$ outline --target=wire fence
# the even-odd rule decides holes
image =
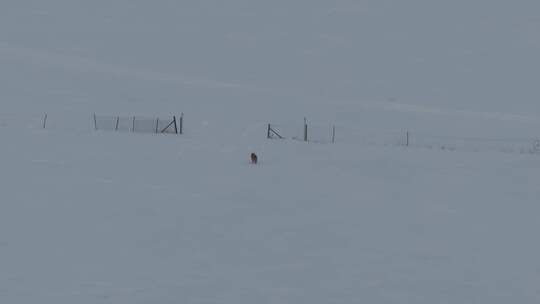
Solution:
[[[45,127],[50,127],[51,123],[48,123],[48,115],[46,114],[38,115],[40,114],[27,114],[22,118],[18,115],[10,115],[2,114],[0,117],[0,128],[11,128],[9,127],[17,128],[40,129],[47,128]]]
[[[182,134],[183,130],[183,114],[178,119],[176,116],[164,117],[155,117],[155,118],[136,116],[122,116],[100,115],[93,114],[94,130],[117,131],[143,133],[154,133],[177,134]]]
[[[267,129],[267,138],[272,139],[289,139],[315,143],[331,143],[335,142],[335,135],[336,131],[334,125],[316,124],[308,123],[306,119],[303,124],[268,124]]]
[[[375,146],[396,146],[453,151],[474,152],[493,152],[516,153],[532,153],[536,154],[540,153],[540,139],[532,137],[527,138],[513,137],[501,138],[476,136],[478,137],[466,136],[438,135],[422,132],[400,131],[378,132],[365,132],[352,130],[338,127],[337,132],[338,135],[336,141],[344,143],[348,143],[363,144]]]
[[[476,137],[437,135],[422,133],[416,133],[408,132],[409,142],[409,146],[414,147],[445,150],[474,152],[489,151],[511,153],[540,153],[540,140],[536,138],[500,138]]]
[[[410,133],[399,130],[369,130],[337,125],[335,128],[335,142],[340,143],[351,143],[369,146],[406,146],[410,145]]]
[[[367,146],[393,146],[456,151],[475,152],[488,151],[510,153],[529,153],[540,154],[540,137],[505,137],[507,138],[439,135],[422,132],[413,132],[405,130],[396,130],[386,131],[361,129],[349,126],[343,126],[328,124],[312,124],[306,120],[304,124],[267,124],[267,139],[288,139],[316,143],[333,143],[356,144]]]
[[[356,144],[367,146],[389,146],[473,152],[491,151],[509,153],[522,153],[540,154],[540,137],[495,137],[473,136],[455,136],[403,130],[369,130],[349,125],[319,124],[310,122],[305,118],[303,123],[287,123],[277,124],[271,123],[267,125],[267,138],[271,139],[292,140],[314,143],[329,144],[333,143]],[[179,116],[157,117],[129,116],[99,115],[95,114],[91,117],[94,130],[143,133],[166,134],[183,134],[183,114]],[[58,129],[57,116],[50,117],[46,113],[40,117],[35,115],[25,120],[29,128]],[[20,118],[3,115],[0,119],[0,127],[20,126]]]

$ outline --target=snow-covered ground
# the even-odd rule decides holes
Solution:
[[[535,238],[540,227],[540,156],[534,151],[534,141],[540,137],[540,94],[537,90],[540,5],[529,1],[357,1],[165,1],[120,0],[108,1],[7,1],[0,3],[0,303],[538,303],[540,299],[540,246]],[[91,115],[95,112],[106,115],[186,115],[184,136],[93,131]],[[267,123],[300,129],[304,117],[325,132],[332,123],[337,125],[337,144],[319,144],[265,139]],[[471,148],[447,149],[466,138],[489,144]],[[250,152],[258,152],[261,164],[252,167],[248,162]],[[411,147],[399,146],[406,131],[411,132]],[[413,145],[426,138],[437,139],[434,144]],[[47,130],[41,128],[42,114],[48,113]],[[382,139],[396,135],[398,139],[390,143]]]

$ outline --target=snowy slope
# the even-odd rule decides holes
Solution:
[[[539,155],[518,150],[507,153],[498,148],[450,151],[438,147],[407,147],[364,141],[360,133],[382,138],[388,134],[432,134],[440,138],[523,139],[532,147],[540,125],[539,93],[536,87],[540,4],[530,1],[376,1],[275,1],[264,3],[249,1],[66,1],[7,1],[0,2],[0,136],[3,148],[0,159],[0,303],[536,303],[540,300],[540,246],[534,241],[539,227]],[[110,115],[186,115],[186,135],[170,136],[92,131],[91,113]],[[337,124],[338,141],[335,145],[265,140],[267,122],[289,127],[300,125],[304,116],[320,125]],[[251,151],[259,153],[260,165],[247,164]],[[40,128],[43,113],[49,114],[48,129]]]
[[[540,246],[535,241],[538,228],[538,156],[497,153],[468,153],[396,148],[358,148],[339,144],[332,146],[295,143],[272,144],[258,143],[263,149],[261,165],[252,168],[244,157],[247,150],[233,143],[219,144],[194,139],[112,134],[59,134],[55,132],[19,132],[16,137],[3,131],[5,146],[1,162],[3,194],[0,228],[2,271],[0,296],[3,302],[16,303],[42,302],[51,303],[178,303],[276,303],[347,303],[368,301],[374,303],[472,303],[538,302],[538,277]]]

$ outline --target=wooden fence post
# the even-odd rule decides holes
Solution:
[[[48,117],[47,113],[45,113],[43,121],[43,129],[46,129],[47,117]]]
[[[94,129],[97,131],[98,130],[97,125],[97,119],[96,114],[95,112],[93,116],[94,120]]]

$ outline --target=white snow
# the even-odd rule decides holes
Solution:
[[[539,5],[529,1],[374,1],[164,1],[114,0],[80,1],[54,0],[46,1],[4,1],[0,3],[0,199],[0,303],[528,303],[540,302],[540,246],[536,240],[540,224],[540,155],[531,150],[540,128],[537,43]],[[91,114],[165,116],[185,114],[184,136],[93,131]],[[300,127],[304,117],[323,132],[336,123],[337,144],[320,144],[266,139],[266,123]],[[407,130],[414,136],[435,136],[439,143],[407,147],[396,145]],[[442,149],[452,139],[492,140],[475,148]],[[259,165],[249,165],[249,153],[258,153]],[[41,129],[44,112],[48,114],[47,130]]]

